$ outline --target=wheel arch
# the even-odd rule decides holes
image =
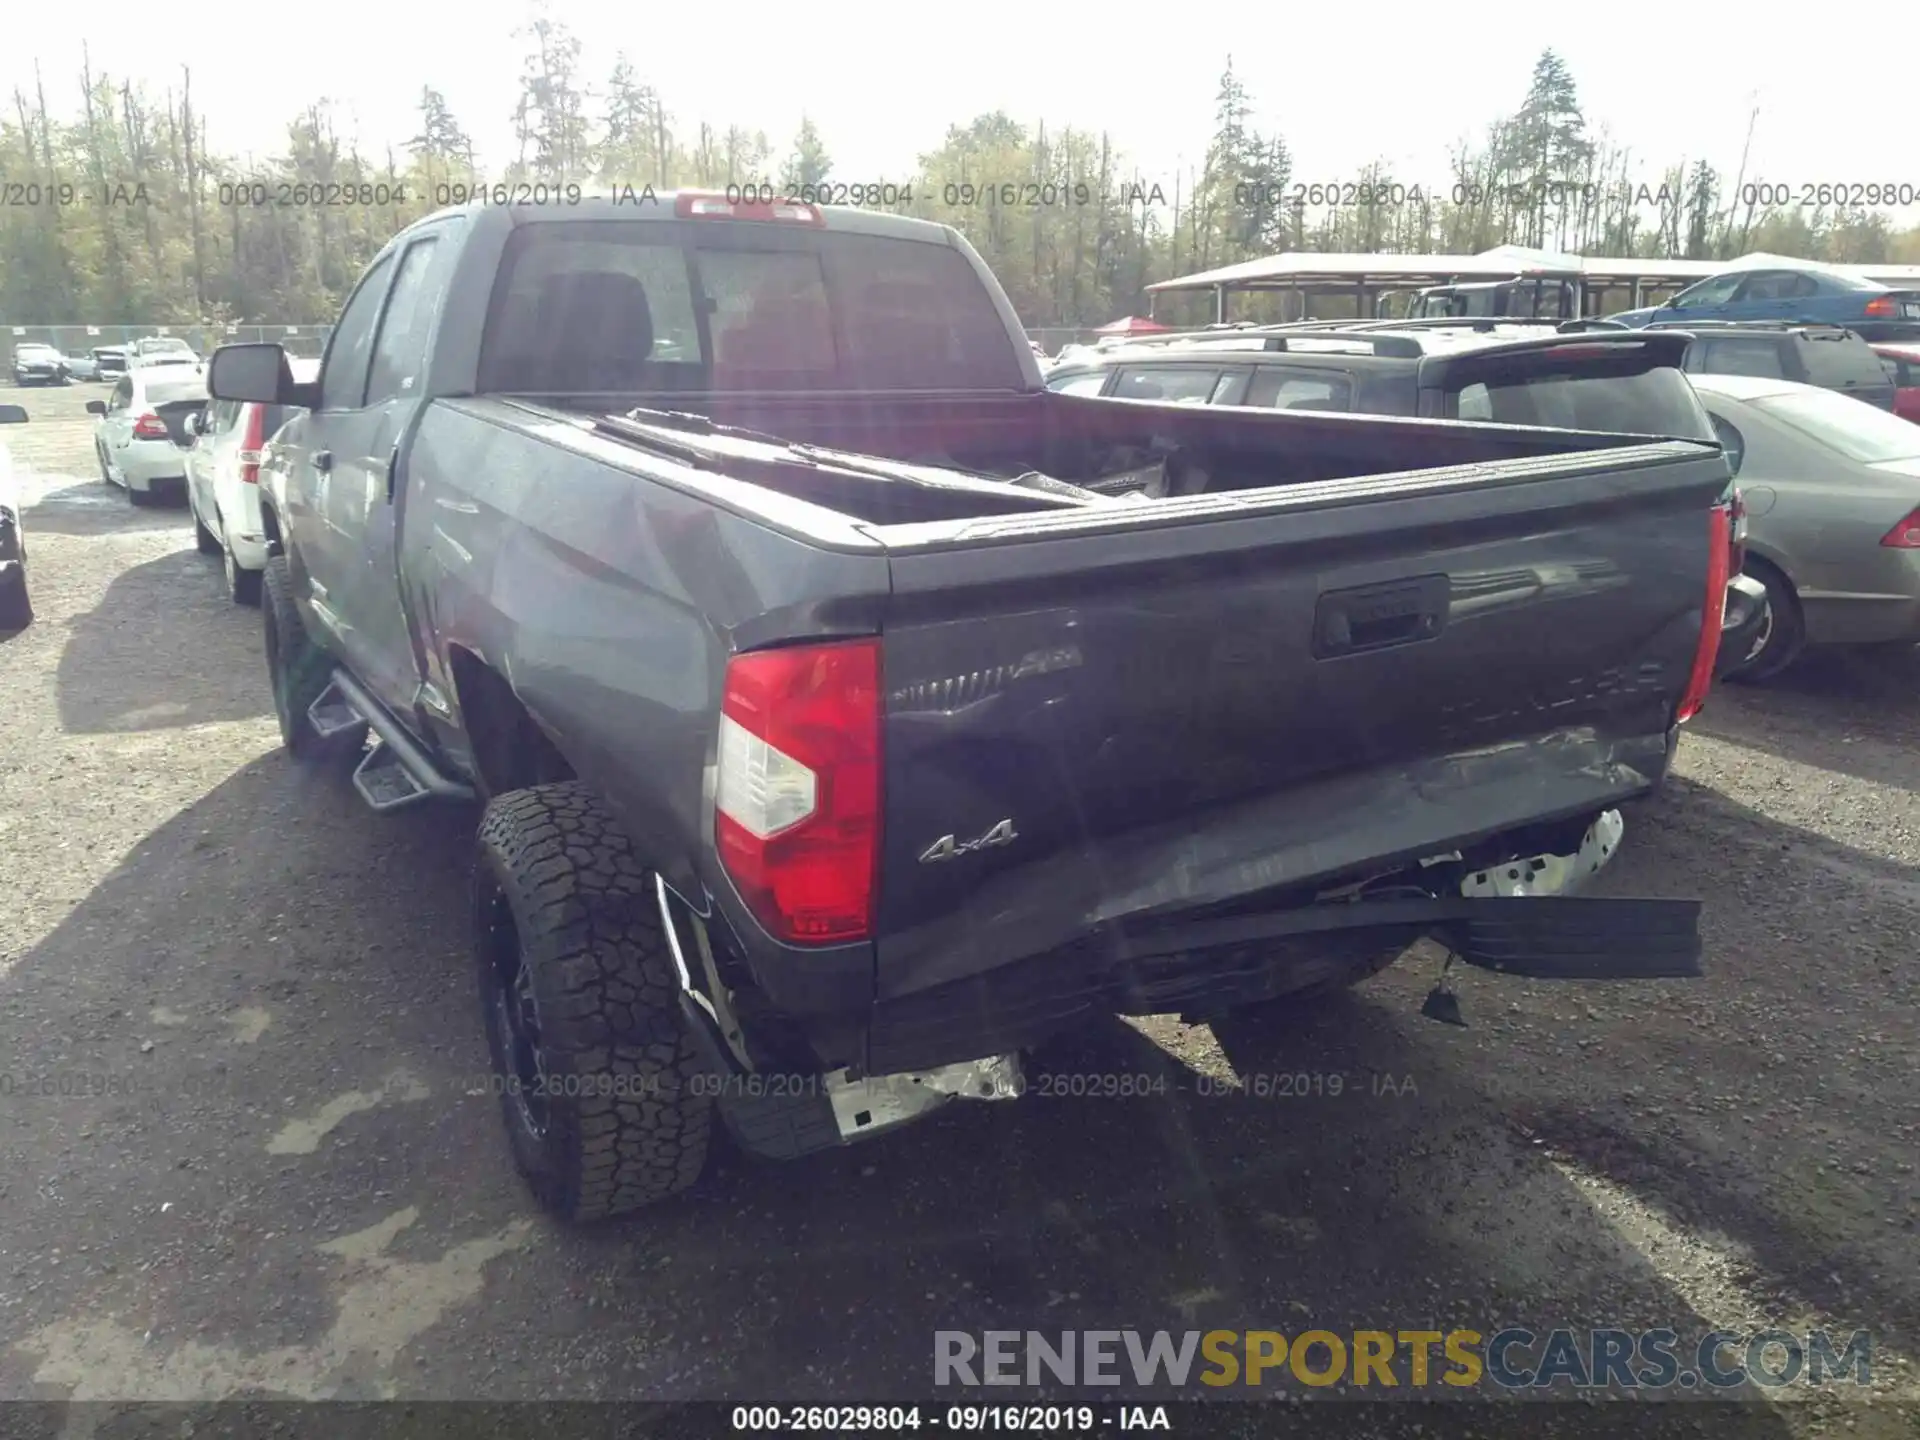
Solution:
[[[458,645],[448,649],[448,669],[463,730],[482,794],[492,796],[523,788],[578,779],[577,773],[521,699],[508,679],[474,652]]]

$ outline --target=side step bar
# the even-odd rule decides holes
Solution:
[[[308,716],[317,733],[326,738],[363,726],[371,729],[380,742],[366,753],[353,773],[353,784],[365,803],[376,812],[387,813],[429,799],[470,801],[476,798],[473,789],[446,776],[374,698],[345,670],[336,668],[326,689],[309,706]]]

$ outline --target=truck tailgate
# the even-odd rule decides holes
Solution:
[[[877,994],[883,1001],[1060,947],[1114,922],[1169,915],[1428,855],[1532,821],[1581,814],[1647,789],[1660,765],[1698,645],[1708,568],[1709,512],[1729,480],[1724,459],[1686,444],[1662,444],[1039,517],[882,528],[894,579],[883,641],[885,795],[879,885]]]

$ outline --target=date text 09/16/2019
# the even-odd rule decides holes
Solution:
[[[1034,1433],[1080,1434],[1111,1430],[1173,1430],[1165,1405],[965,1405],[930,1407],[907,1405],[803,1405],[733,1406],[730,1415],[730,1430],[735,1433],[837,1433],[860,1432],[913,1433],[925,1429],[959,1434]]]

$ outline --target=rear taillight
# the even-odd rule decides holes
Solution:
[[[1732,492],[1730,504],[1730,576],[1743,574],[1748,537],[1748,523],[1747,510],[1742,491],[1736,487]]]
[[[246,423],[241,446],[237,453],[242,483],[257,485],[264,441],[264,407],[258,404],[247,404],[246,409]]]
[[[1889,317],[1898,315],[1898,305],[1892,296],[1881,296],[1868,301],[1865,308],[1865,315],[1869,317]]]
[[[136,438],[151,439],[169,439],[169,432],[164,421],[154,413],[148,412],[139,416],[133,423],[132,433]]]
[[[771,934],[784,941],[806,944],[851,942],[870,937],[879,833],[880,747],[879,641],[868,639],[750,653],[732,658],[726,674],[718,741],[715,837],[720,860],[748,906]]]
[[[681,193],[676,200],[676,213],[679,218],[711,218],[818,225],[824,224],[824,216],[817,205],[789,199],[771,198],[767,200],[735,199],[720,193]]]
[[[1731,505],[1717,504],[1709,511],[1709,558],[1701,627],[1692,669],[1685,692],[1676,715],[1676,723],[1685,723],[1701,710],[1709,692],[1723,626],[1732,547]]]
[[[1905,517],[1884,536],[1880,543],[1884,548],[1920,549],[1920,507]]]

